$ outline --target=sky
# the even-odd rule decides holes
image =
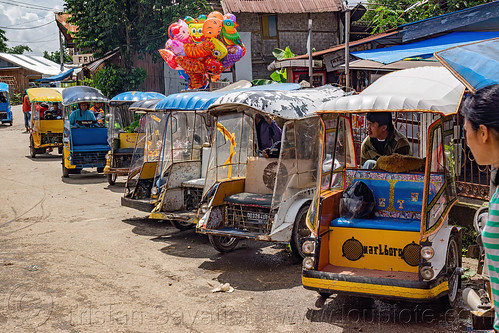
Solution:
[[[32,52],[23,54],[36,55],[43,55],[43,51],[53,52],[59,49],[59,31],[55,22],[55,16],[54,12],[63,10],[64,0],[0,0],[0,29],[5,30],[5,35],[8,39],[7,44],[9,48],[18,45],[28,45],[32,50]]]

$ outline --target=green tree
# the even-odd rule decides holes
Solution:
[[[49,53],[48,51],[44,51],[43,56],[43,57],[56,63],[60,64],[60,51],[56,51]],[[66,50],[64,50],[64,63],[68,63],[72,62],[72,58]]]
[[[74,37],[75,41],[80,48],[86,49],[97,57],[101,56],[109,51],[119,48],[124,65],[129,71],[133,66],[133,57],[135,52],[153,54],[158,59],[157,50],[163,46],[168,37],[167,31],[170,24],[188,15],[194,17],[202,13],[206,14],[210,10],[205,0],[124,0],[120,1],[114,0],[105,1],[99,0],[65,0],[65,10],[72,15],[70,22],[79,27]]]
[[[0,52],[6,53],[4,52],[6,52],[8,48],[6,42],[7,42],[7,38],[5,36],[5,31],[1,29],[0,30]]]
[[[25,45],[18,45],[11,48],[8,48],[6,52],[12,54],[22,54],[25,52],[31,52],[32,50],[29,46]]]
[[[87,83],[101,90],[103,94],[109,98],[111,98],[119,93],[124,91],[139,90],[146,77],[146,71],[142,68],[133,68],[129,70],[125,68],[114,65],[110,65],[94,73],[91,81],[87,81]]]
[[[367,7],[368,11],[361,20],[367,22],[372,28],[372,33],[379,33],[403,24],[425,19],[436,16],[472,7],[493,1],[495,0],[430,0],[426,1],[404,0],[399,1],[387,0],[368,0]]]

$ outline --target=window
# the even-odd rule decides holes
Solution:
[[[265,39],[277,39],[277,16],[275,15],[267,15],[262,17],[262,37]]]

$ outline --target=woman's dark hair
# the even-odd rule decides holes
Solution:
[[[497,135],[499,135],[499,84],[495,84],[478,90],[476,94],[466,99],[460,112],[474,130],[478,129],[480,125],[484,125],[490,130]],[[499,171],[492,181],[493,185],[496,186],[499,184]]]
[[[392,120],[392,116],[391,112],[368,112],[366,118],[367,120],[373,123],[378,123],[379,127],[380,126],[386,125],[389,132],[394,132],[394,128]]]
[[[478,129],[480,125],[483,125],[499,134],[499,84],[495,84],[478,90],[476,94],[465,100],[462,108],[461,113],[475,131]]]

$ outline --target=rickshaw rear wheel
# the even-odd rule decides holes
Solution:
[[[116,183],[117,175],[118,174],[115,173],[111,174],[107,174],[107,180],[109,185],[114,185]]]
[[[195,224],[191,222],[185,221],[172,220],[171,223],[172,221],[173,226],[182,231],[188,230],[192,229],[195,225]]]
[[[222,253],[224,253],[231,252],[238,244],[240,239],[235,237],[217,236],[212,235],[208,235],[209,240],[213,247],[218,251]]]
[[[306,218],[307,214],[310,204],[308,203],[301,207],[296,216],[292,232],[292,236],[290,244],[293,255],[300,259],[306,258],[304,253],[302,249],[303,239],[309,236],[310,232],[306,224]]]
[[[34,148],[34,143],[32,135],[30,133],[30,154],[31,158],[35,158],[36,156],[37,151],[35,147]]]
[[[456,306],[458,302],[458,294],[459,288],[461,284],[461,275],[455,272],[456,268],[461,267],[461,255],[462,251],[459,246],[453,234],[449,239],[447,251],[446,256],[446,261],[445,268],[448,275],[449,275],[448,280],[449,291],[447,296],[443,297],[442,301],[444,305],[449,308],[452,308]]]
[[[10,121],[9,124],[9,126],[12,126],[13,125],[13,121]]]

